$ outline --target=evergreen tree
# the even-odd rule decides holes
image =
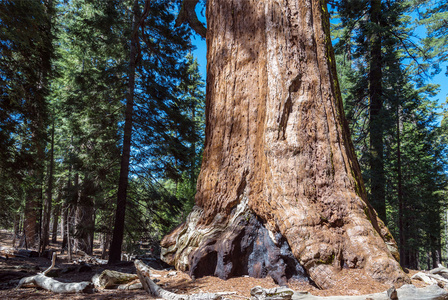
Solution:
[[[441,145],[437,138],[439,130],[435,127],[435,102],[429,98],[434,95],[435,86],[424,84],[421,72],[427,66],[415,63],[422,60],[422,53],[411,39],[413,27],[408,13],[413,9],[408,1],[389,1],[383,4],[380,23],[369,23],[367,19],[351,10],[347,2],[338,9],[341,14],[342,26],[336,31],[338,62],[345,107],[365,178],[371,191],[370,196],[374,205],[375,189],[371,182],[378,174],[372,171],[372,142],[372,125],[372,121],[381,123],[382,140],[381,147],[383,166],[383,174],[375,180],[383,183],[385,206],[378,207],[387,214],[388,224],[395,236],[399,237],[401,262],[403,266],[416,268],[421,260],[419,257],[422,252],[434,254],[433,261],[438,262],[435,253],[440,252],[440,210],[443,200],[440,196],[441,185],[445,180],[444,175],[440,172],[442,164]],[[381,37],[381,71],[376,74],[381,74],[381,112],[376,120],[372,119],[371,72],[373,55],[363,55],[369,52],[371,40],[369,33],[373,30],[377,30]],[[370,2],[354,1],[356,7],[369,7]],[[416,228],[414,224],[432,224],[431,227]],[[370,134],[370,140],[365,137]],[[430,221],[429,215],[434,216]]]
[[[130,48],[128,82],[121,168],[118,187],[117,203],[115,219],[114,232],[109,254],[109,264],[120,260],[124,231],[128,180],[132,155],[131,145],[138,149],[134,164],[137,169],[144,165],[154,171],[150,174],[155,178],[177,176],[175,165],[184,164],[186,149],[181,140],[188,135],[189,121],[182,114],[177,104],[176,85],[184,74],[184,62],[183,58],[190,46],[188,42],[188,33],[184,26],[173,29],[174,24],[173,5],[170,1],[144,1],[144,5],[138,1],[134,1],[132,17],[133,21],[133,29],[130,38]],[[159,159],[153,161],[154,157],[160,158],[166,155],[170,156],[169,160]]]
[[[47,138],[49,77],[51,77],[51,61],[53,57],[53,40],[52,19],[54,15],[54,5],[52,0],[27,2],[23,1],[1,1],[0,6],[0,23],[2,27],[0,34],[0,88],[1,100],[0,126],[2,162],[0,166],[0,172],[3,186],[11,189],[4,192],[1,198],[2,202],[15,197],[14,208],[18,207],[19,199],[23,197],[25,210],[24,241],[25,246],[33,246],[37,239],[40,229],[38,225],[39,217],[39,212],[42,206],[43,167],[45,158],[45,143]],[[12,189],[24,191],[18,194]]]
[[[58,111],[61,118],[58,133],[62,151],[58,160],[63,162],[62,175],[66,183],[63,210],[64,220],[66,224],[64,232],[66,238],[70,226],[74,229],[75,247],[87,252],[91,253],[95,223],[95,209],[99,207],[98,216],[107,215],[100,220],[110,219],[110,209],[104,209],[109,206],[115,187],[119,154],[119,124],[122,119],[122,99],[125,93],[123,60],[126,48],[120,37],[126,25],[123,19],[118,18],[115,12],[116,1],[92,1],[74,0],[64,6],[60,6],[61,13],[60,26],[60,58],[56,64],[61,75],[55,83],[54,97],[58,100]],[[110,227],[110,223],[98,225],[104,229]],[[67,247],[67,238],[63,244]]]
[[[431,64],[435,69],[435,73],[440,72],[441,68],[441,64],[445,64],[448,59],[448,24],[446,20],[448,19],[448,4],[444,1],[422,0],[417,1],[419,10],[420,24],[424,25],[427,31],[427,35],[424,40],[425,50],[428,59],[432,59]],[[447,76],[448,74],[448,68],[447,70]]]

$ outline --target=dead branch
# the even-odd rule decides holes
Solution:
[[[190,295],[177,294],[167,291],[163,289],[153,282],[150,278],[150,271],[149,267],[139,260],[135,260],[135,265],[137,272],[137,274],[141,282],[143,287],[146,291],[146,292],[155,297],[162,298],[168,300],[217,300],[222,299],[223,296],[236,294],[236,292],[229,292],[207,293],[201,293]]]
[[[46,276],[47,273],[51,271],[54,267],[56,258],[56,253],[54,253],[52,260],[52,265],[46,270],[42,273],[32,276],[26,277],[21,279],[16,289],[20,288],[23,286],[37,286],[46,290],[57,293],[72,293],[87,292],[91,290],[92,286],[92,282],[88,282],[66,283],[60,282],[52,278]]]
[[[47,275],[49,271],[50,271],[54,268],[56,259],[57,256],[55,252],[54,251],[52,258],[52,262],[50,267],[45,270],[42,274],[45,276]]]
[[[189,24],[192,29],[199,35],[205,39],[207,30],[203,24],[199,20],[195,12],[195,8],[199,0],[183,0],[181,6],[175,25],[176,27],[185,24]]]

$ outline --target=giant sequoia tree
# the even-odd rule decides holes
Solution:
[[[366,194],[344,116],[329,32],[329,23],[325,2],[317,0],[272,1],[208,0],[207,5],[207,86],[206,139],[201,172],[198,181],[195,207],[185,222],[162,240],[162,257],[177,268],[189,271],[191,276],[215,275],[224,278],[245,274],[257,277],[271,275],[278,283],[284,283],[288,278],[307,274],[321,288],[331,287],[343,267],[364,269],[372,278],[384,282],[403,282],[408,280],[398,264],[395,241],[366,199]],[[184,13],[184,18],[194,19],[189,13]]]

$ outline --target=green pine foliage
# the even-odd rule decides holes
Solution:
[[[52,201],[54,207],[62,207],[62,213],[56,221],[68,220],[71,236],[77,239],[86,239],[94,233],[109,242],[112,231],[122,144],[125,102],[128,85],[130,38],[133,34],[132,27],[133,1],[72,0],[68,1],[49,1],[1,1],[0,6],[0,93],[0,184],[2,191],[0,202],[4,208],[1,227],[12,228],[14,222],[19,223],[31,194],[42,208],[44,192],[48,190],[51,141],[54,123],[54,157]],[[192,206],[201,157],[204,121],[204,87],[195,59],[188,53],[191,47],[189,30],[184,26],[174,27],[176,5],[170,0],[151,1],[149,14],[140,27],[137,58],[134,119],[129,186],[129,214],[126,220],[125,238],[128,242],[126,248],[132,248],[136,241],[147,238],[158,239],[181,220],[179,214]],[[143,9],[145,1],[139,1],[138,5]]]
[[[427,31],[427,37],[423,40],[427,59],[431,59],[431,66],[435,68],[435,73],[441,72],[441,65],[447,62],[448,58],[448,3],[445,1],[423,0],[417,0],[416,2],[419,14],[419,24],[424,25]]]
[[[54,8],[51,1],[1,1],[0,6],[0,135],[0,185],[2,189],[0,200],[3,209],[0,217],[3,226],[9,227],[14,220],[13,216],[23,207],[25,194],[38,201],[45,156],[44,150],[47,139],[47,127],[49,122],[48,99],[50,80],[52,75],[51,62],[54,56],[53,42],[54,38],[52,29],[54,17]]]
[[[382,14],[379,24],[371,23],[368,17],[370,1],[345,1],[336,9],[335,18],[340,23],[335,25],[333,30],[337,57],[338,70],[346,115],[350,125],[352,137],[370,197],[372,197],[372,176],[379,176],[369,171],[369,154],[371,147],[369,139],[369,107],[371,103],[369,96],[369,83],[371,32],[375,30],[381,37],[381,63],[382,106],[380,115],[383,133],[383,144],[384,182],[387,223],[399,244],[402,265],[411,268],[430,267],[440,261],[440,257],[444,207],[445,203],[446,175],[444,171],[446,143],[440,138],[441,134],[437,119],[437,102],[432,98],[435,94],[437,86],[425,84],[423,75],[427,68],[426,55],[417,41],[413,31],[415,26],[409,16],[414,6],[408,1],[389,1],[381,3]],[[427,266],[429,254],[431,266]]]

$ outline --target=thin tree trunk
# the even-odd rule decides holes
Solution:
[[[84,178],[83,188],[80,195],[75,215],[76,228],[75,249],[83,251],[90,255],[93,253],[93,247],[94,223],[94,207],[93,200],[89,194],[93,187],[93,183],[89,178]]]
[[[192,142],[194,143],[191,143],[191,149],[192,157],[190,173],[190,186],[192,190],[194,190],[196,183],[195,176],[196,158],[197,160],[196,149],[196,142]],[[192,136],[196,131],[196,105],[195,101],[192,101],[191,108],[191,118],[193,122],[192,131]]]
[[[72,195],[71,196],[72,190],[72,166],[70,163],[68,172],[67,189],[67,193],[65,194],[65,198],[62,207],[62,219],[61,223],[62,241],[61,253],[64,253],[65,249],[68,249],[68,238],[69,222],[69,218],[70,206]],[[71,142],[73,145],[73,135],[71,138]]]
[[[74,210],[72,206],[70,204],[67,209],[67,226],[66,230],[67,240],[67,247],[68,261],[71,262],[72,260],[72,240],[71,231],[73,216],[72,218],[73,210]]]
[[[370,150],[369,162],[370,168],[370,201],[372,205],[376,210],[380,219],[387,224],[385,198],[385,180],[383,154],[383,121],[381,118],[381,113],[383,104],[382,97],[382,44],[381,37],[379,33],[379,29],[374,28],[370,36],[370,55],[369,86],[369,90],[370,104],[369,108],[370,118],[369,122]],[[379,28],[381,15],[381,0],[371,0],[370,17],[372,23]]]
[[[25,244],[26,249],[34,247],[38,238],[38,219],[39,203],[37,198],[36,189],[30,189],[27,193],[27,198],[25,206],[24,232]]]
[[[107,257],[107,250],[110,246],[110,234],[107,233],[103,233],[102,236],[102,249],[101,258],[104,259]]]
[[[72,235],[72,243],[68,244],[73,248],[70,250],[74,251],[79,250],[78,247],[78,241],[76,233],[77,232],[77,228],[79,223],[77,219],[77,211],[79,206],[80,198],[80,177],[78,172],[76,172],[74,176],[73,185],[74,183],[74,189],[72,197],[71,208],[70,212],[69,219],[71,226],[71,230],[70,235]]]
[[[58,193],[57,204],[53,209],[53,214],[52,233],[52,240],[51,238],[52,243],[56,243],[57,241],[57,229],[58,225],[59,217],[61,214],[61,205],[60,203],[62,199],[62,193],[61,191]],[[61,224],[62,222],[62,217],[61,219]]]
[[[68,221],[68,217],[69,207],[67,203],[63,203],[62,207],[61,222],[61,230],[62,240],[61,249],[61,253],[65,253],[64,252],[67,247],[67,239]]]
[[[130,47],[129,66],[129,77],[127,97],[125,116],[125,120],[123,142],[123,146],[117,196],[117,203],[112,241],[110,246],[108,263],[114,263],[121,260],[121,254],[124,232],[125,213],[126,207],[130,154],[132,135],[134,98],[135,80],[136,60],[137,56],[136,45],[138,42],[138,33],[137,35],[138,26],[137,17],[139,13],[138,1],[135,0],[133,7],[133,33],[131,37]]]
[[[41,250],[42,254],[49,242],[50,219],[51,215],[51,211],[53,192],[53,181],[54,159],[54,144],[55,126],[55,122],[53,118],[53,121],[51,135],[51,140],[50,157],[48,177],[48,183],[46,196],[45,200],[43,214],[42,231]]]
[[[20,232],[20,215],[16,213],[14,215],[14,234],[12,243],[12,247],[15,248],[16,240],[18,236],[19,238]]]
[[[401,130],[400,109],[400,105],[397,104],[396,119],[397,151],[397,192],[399,208],[398,210],[399,226],[399,239],[400,259],[400,263],[402,267],[406,266],[406,240],[405,236],[406,236],[404,224],[405,205],[403,197],[402,184],[401,154],[401,136],[400,132]]]

